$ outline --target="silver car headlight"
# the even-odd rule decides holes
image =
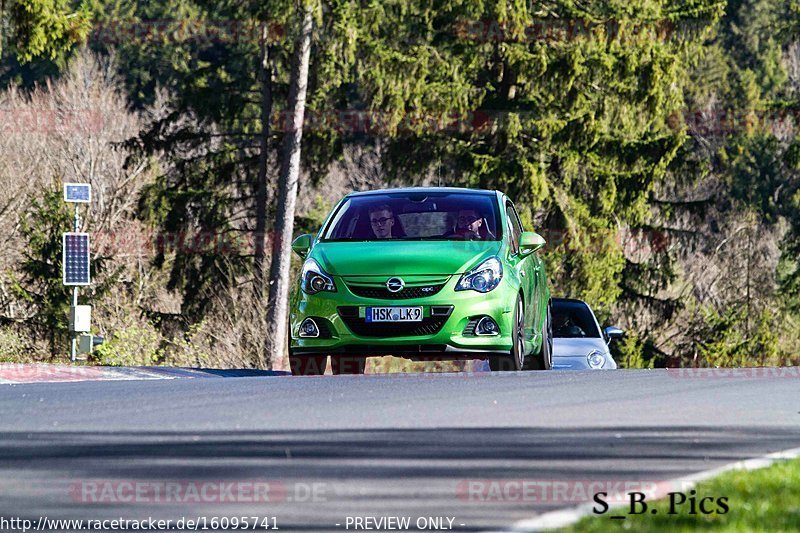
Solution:
[[[587,361],[590,368],[595,369],[600,369],[604,367],[606,361],[605,357],[601,352],[597,350],[592,350],[587,356]]]
[[[501,261],[496,257],[491,257],[482,262],[482,263],[468,272],[463,274],[456,285],[455,290],[474,290],[481,293],[486,293],[497,287],[501,280],[503,273]]]
[[[324,271],[316,260],[310,258],[305,261],[302,269],[301,278],[301,289],[306,293],[310,295],[323,291],[336,292],[336,287],[331,277]]]

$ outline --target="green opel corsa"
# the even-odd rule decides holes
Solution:
[[[552,365],[552,341],[549,292],[544,265],[537,252],[546,244],[539,234],[525,231],[513,204],[502,192],[453,188],[406,188],[353,193],[345,196],[331,212],[317,235],[301,235],[292,244],[293,250],[305,260],[298,282],[290,297],[289,352],[291,370],[294,375],[323,374],[330,355],[333,374],[362,373],[368,356],[392,355],[417,360],[444,359],[488,359],[492,370],[550,369]]]

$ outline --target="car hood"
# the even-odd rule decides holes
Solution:
[[[608,347],[602,338],[553,338],[553,357],[562,357],[581,356],[585,357],[593,350],[597,350],[604,354],[609,352]]]
[[[502,241],[370,241],[368,242],[319,242],[314,246],[311,256],[321,263],[322,268],[332,275],[341,276],[397,275],[450,275],[464,272],[477,265],[481,260],[500,253]]]

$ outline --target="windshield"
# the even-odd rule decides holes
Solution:
[[[345,198],[328,224],[322,236],[322,241],[369,241],[390,239],[401,240],[479,240],[495,241],[503,238],[495,195],[463,192],[409,192],[364,195]]]
[[[600,334],[591,311],[585,304],[578,302],[561,302],[554,300],[552,307],[552,319],[553,337],[558,338],[599,338]]]

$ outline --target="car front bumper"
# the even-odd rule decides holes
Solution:
[[[553,356],[553,368],[556,370],[612,370],[617,368],[615,361],[610,356],[606,356],[606,361],[603,367],[599,369],[595,369],[590,366],[585,355],[575,356]]]
[[[505,279],[492,291],[485,293],[470,291],[454,291],[459,275],[449,277],[440,290],[434,295],[408,299],[383,299],[362,297],[354,294],[341,277],[333,277],[338,292],[324,292],[308,295],[295,286],[290,303],[290,351],[292,355],[337,354],[372,356],[391,355],[416,359],[473,359],[509,353],[512,346],[513,305],[518,291]],[[371,306],[423,306],[423,321],[417,328],[408,324],[366,323],[364,319],[365,308]],[[489,316],[499,325],[500,334],[492,336],[471,335],[468,326],[481,316]],[[300,326],[306,318],[312,318],[320,327],[320,337],[304,338],[299,336]]]

